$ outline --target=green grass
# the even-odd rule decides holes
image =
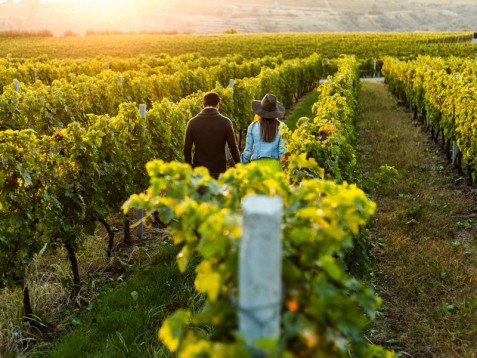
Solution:
[[[165,357],[172,356],[157,338],[158,329],[166,316],[181,307],[200,307],[202,300],[201,296],[196,293],[193,284],[193,267],[183,274],[179,273],[175,260],[178,249],[170,243],[166,243],[155,259],[153,265],[141,268],[141,272],[136,272],[124,282],[108,289],[103,295],[90,306],[78,313],[76,319],[79,324],[77,328],[60,340],[52,351],[40,353],[37,356],[60,357]]]
[[[298,120],[302,117],[306,117],[310,118],[314,117],[312,110],[313,104],[317,101],[318,97],[318,93],[315,91],[313,91],[301,98],[295,106],[291,111],[286,117],[286,121],[285,122],[288,127],[291,131],[295,130]]]

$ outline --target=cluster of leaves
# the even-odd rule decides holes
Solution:
[[[243,357],[252,356],[238,330],[238,309],[234,303],[237,299],[238,245],[241,234],[241,200],[250,194],[282,197],[284,205],[283,224],[283,300],[281,308],[281,333],[279,339],[256,342],[256,346],[267,356],[321,356],[348,357],[350,351],[357,356],[376,357],[393,356],[381,348],[369,344],[363,337],[363,329],[375,315],[380,303],[375,293],[347,273],[343,258],[344,252],[353,246],[353,238],[375,210],[375,206],[356,185],[338,184],[333,181],[314,179],[303,180],[299,185],[290,185],[290,178],[283,173],[274,175],[266,169],[253,165],[238,165],[219,177],[217,181],[212,179],[205,168],[192,169],[187,165],[175,162],[152,161],[147,164],[150,186],[145,193],[131,196],[124,206],[125,212],[131,208],[141,208],[151,215],[157,211],[162,221],[168,222],[175,244],[183,247],[176,261],[183,272],[193,256],[199,255],[200,261],[196,268],[195,288],[206,296],[205,306],[199,311],[178,310],[164,321],[158,336],[179,357],[201,356],[220,357]],[[316,162],[303,154],[290,158],[290,169],[319,171]]]
[[[219,60],[213,59],[209,61],[215,65],[207,65],[204,58],[196,59],[183,68],[172,73],[162,73],[162,67],[119,72],[106,70],[92,76],[82,74],[76,75],[72,78],[61,78],[53,80],[51,85],[45,85],[39,80],[31,84],[21,83],[17,89],[13,81],[3,87],[3,92],[0,96],[0,130],[11,129],[17,130],[29,128],[44,134],[50,134],[57,128],[62,128],[73,122],[89,123],[88,114],[103,114],[116,115],[121,103],[128,102],[144,103],[149,107],[154,103],[166,98],[171,101],[176,102],[187,96],[214,88],[218,84],[226,86],[231,78],[253,77],[259,75],[263,66],[278,67],[283,60],[279,57],[266,57],[261,59],[244,61],[241,57],[235,56]],[[199,59],[203,65],[198,67]],[[93,66],[97,63],[91,60]]]
[[[140,116],[134,103],[120,107],[120,113],[115,118],[98,117],[90,128],[85,128],[78,123],[73,123],[51,135],[38,136],[33,130],[14,131],[8,130],[0,132],[0,150],[3,169],[0,176],[0,250],[2,257],[2,264],[0,272],[0,287],[7,286],[12,287],[23,284],[26,266],[31,262],[33,255],[46,245],[53,248],[63,244],[70,250],[76,251],[81,245],[84,234],[91,233],[94,228],[94,221],[118,210],[124,197],[139,189],[141,184],[145,185],[143,175],[139,175],[145,161],[151,150],[151,138],[146,135],[145,119]]]
[[[32,130],[19,132],[8,131],[0,132],[0,150],[2,154],[0,160],[2,167],[0,174],[0,213],[1,217],[0,234],[0,288],[6,285],[12,287],[23,282],[24,274],[24,266],[30,261],[32,252],[38,252],[45,243],[42,233],[50,222],[46,222],[41,219],[50,220],[60,213],[58,205],[54,200],[50,200],[52,194],[49,180],[56,181],[51,170],[54,164],[41,150],[41,142]],[[53,213],[57,215],[47,215]]]
[[[379,171],[372,176],[369,180],[371,185],[372,185],[374,190],[385,195],[391,194],[395,184],[396,184],[399,176],[399,172],[395,167],[385,164],[380,166]]]
[[[123,73],[145,72],[150,75],[166,74],[171,75],[178,72],[199,68],[209,68],[227,62],[242,64],[244,60],[243,56],[230,54],[219,57],[206,57],[196,53],[188,53],[173,57],[167,54],[163,54],[152,56],[139,55],[134,57],[128,58],[105,56],[99,56],[89,59],[65,59],[49,58],[45,55],[37,57],[16,57],[0,58],[0,87],[11,83],[16,79],[22,83],[33,84],[38,80],[47,85],[52,85],[54,80],[65,79],[71,82],[75,81],[77,76],[83,75],[94,77],[106,71],[114,71],[118,76]],[[262,62],[271,57],[263,57],[255,61]]]
[[[359,80],[358,61],[353,57],[346,57],[341,59],[338,71],[334,76],[330,76],[317,90],[319,94],[318,101],[313,105],[314,118],[303,117],[299,119],[296,129],[288,140],[285,156],[290,157],[297,153],[306,153],[308,158],[314,158],[325,171],[325,176],[340,182],[344,180],[352,181],[356,180],[356,154],[353,144],[355,140],[354,122],[357,105],[357,93],[359,89]]]
[[[477,87],[476,73],[477,69],[473,60],[458,58],[432,58],[428,56],[422,56],[415,60],[407,62],[397,60],[393,58],[386,58],[384,62],[383,71],[386,77],[386,81],[392,91],[406,101],[410,101],[418,110],[424,112],[429,119],[431,127],[438,132],[442,132],[445,138],[456,141],[459,150],[465,163],[469,164],[473,169],[477,171],[477,133],[475,121],[477,105],[475,94]]]

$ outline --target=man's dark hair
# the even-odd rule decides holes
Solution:
[[[204,106],[211,106],[215,107],[220,103],[221,99],[219,95],[217,93],[213,92],[209,92],[204,95],[203,100]]]

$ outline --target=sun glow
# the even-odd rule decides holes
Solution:
[[[105,25],[112,24],[119,25],[119,22],[129,19],[129,18],[138,16],[145,9],[145,5],[149,3],[148,1],[122,0],[71,0],[63,2],[73,7],[75,12],[78,17],[92,21],[93,25]],[[61,3],[58,0],[57,3]]]
[[[10,29],[19,29],[31,31],[48,30],[57,36],[66,35],[84,34],[90,32],[159,32],[182,31],[184,25],[189,24],[190,18],[195,19],[197,5],[194,0],[0,0],[0,22],[4,21],[2,27]],[[189,17],[184,17],[182,12],[186,8]],[[195,2],[196,6],[191,9],[189,5]]]
[[[44,14],[45,18],[53,28],[61,28],[75,32],[82,32],[90,30],[106,30],[133,31],[144,28],[145,24],[143,20],[147,19],[146,27],[152,22],[154,15],[161,11],[163,7],[173,4],[174,0],[40,0],[39,11]]]

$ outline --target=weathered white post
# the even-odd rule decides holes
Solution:
[[[248,344],[252,346],[255,340],[263,338],[278,338],[280,333],[280,312],[282,296],[281,275],[282,250],[281,235],[282,199],[278,197],[270,197],[255,195],[250,195],[244,199],[242,204],[243,218],[243,235],[240,243],[239,264],[239,329]]]
[[[229,79],[228,87],[231,88],[232,92],[232,96],[234,92],[234,79]],[[226,149],[226,159],[228,162],[231,158],[232,157],[229,149],[227,144]],[[236,133],[236,140],[239,141],[241,134],[238,133],[238,130]],[[240,143],[239,144],[240,146]]]
[[[14,88],[16,92],[20,92],[20,83],[16,78],[14,81]]]
[[[457,142],[455,141],[453,141],[452,154],[452,164],[455,164],[459,150],[457,144]]]
[[[377,63],[377,59],[374,59],[373,66],[373,77],[377,77],[376,74]]]
[[[121,93],[123,96],[124,90],[123,84],[124,80],[124,79],[122,75],[119,75],[118,78],[118,82],[120,83],[121,89]]]
[[[139,104],[139,111],[142,118],[146,119],[146,112],[147,108],[146,104]]]
[[[138,224],[136,228],[136,233],[138,238],[141,239],[143,238],[144,228],[144,226],[142,220],[144,217],[144,210],[140,209],[138,209],[136,214],[137,218]],[[139,111],[142,118],[146,119],[146,104],[139,104]]]

